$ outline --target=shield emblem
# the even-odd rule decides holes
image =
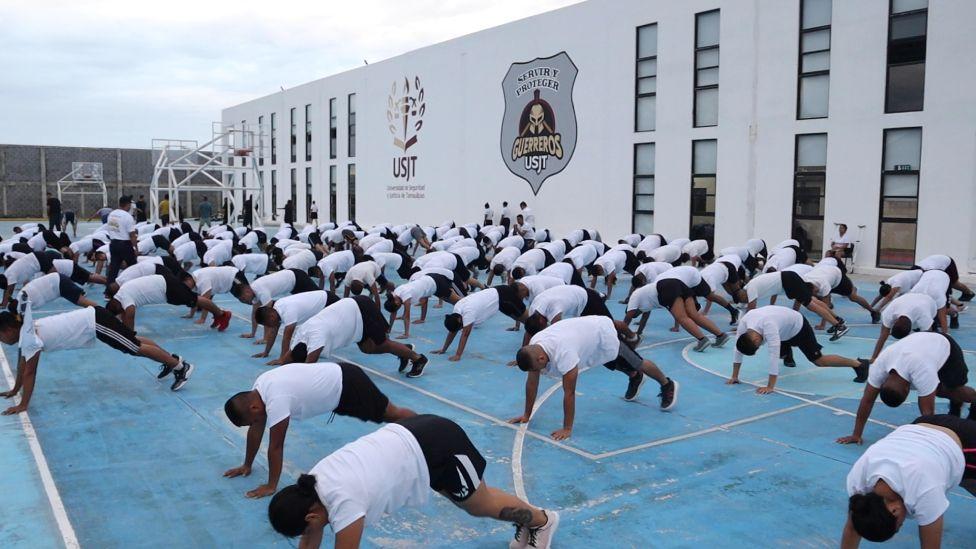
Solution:
[[[527,181],[536,195],[547,179],[563,171],[571,159],[577,142],[577,122],[572,92],[579,70],[565,51],[552,56],[512,64],[502,83],[505,108],[501,129],[501,154],[506,165],[513,174]]]

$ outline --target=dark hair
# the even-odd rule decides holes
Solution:
[[[526,309],[524,302],[520,300],[513,301],[503,300],[499,304],[499,310],[505,315],[514,319],[520,318]]]
[[[4,290],[7,288],[8,284],[7,278],[4,274],[0,274],[0,290]]]
[[[255,321],[262,326],[266,326],[270,321],[270,314],[273,309],[271,306],[263,306],[255,309]]]
[[[527,346],[520,348],[516,355],[516,362],[520,370],[524,372],[530,371],[532,366],[533,361],[532,356]]]
[[[634,288],[638,288],[642,287],[647,284],[646,277],[643,273],[638,273],[632,276],[632,285]]]
[[[308,349],[307,344],[303,343],[299,343],[291,350],[292,360],[293,363],[304,363],[308,356]]]
[[[353,295],[361,295],[362,291],[364,290],[365,286],[364,282],[360,280],[354,280],[349,283],[349,287],[350,291]]]
[[[387,294],[387,298],[384,303],[384,308],[387,312],[391,313],[395,313],[399,307],[395,302],[392,292]]]
[[[503,206],[508,206],[508,202],[507,201],[503,201]]]
[[[745,333],[736,339],[736,346],[737,350],[744,355],[749,356],[754,356],[758,349],[758,346],[748,337],[748,333]]]
[[[888,284],[886,282],[882,281],[879,288],[879,296],[883,297],[887,297],[890,293],[892,291],[892,287]]]
[[[108,311],[114,315],[118,315],[123,313],[124,309],[119,300],[113,297],[108,302],[105,307]]]
[[[444,325],[446,329],[450,332],[454,333],[460,331],[463,327],[463,320],[462,315],[456,313],[452,313],[445,316],[444,321]]]
[[[524,322],[525,329],[527,334],[532,335],[536,334],[544,329],[544,324],[547,320],[543,314],[536,312],[527,318]]]
[[[910,318],[906,316],[899,316],[892,324],[891,331],[890,329],[891,336],[897,339],[901,339],[909,335],[912,329],[912,322]]]
[[[513,279],[518,280],[522,278],[526,275],[525,269],[522,267],[516,267],[511,270],[511,275]]]
[[[235,394],[226,401],[224,407],[225,414],[232,424],[238,427],[242,427],[246,425],[243,417],[242,410],[244,407],[244,401],[251,391],[243,391]]]
[[[287,537],[296,537],[302,534],[307,526],[305,518],[312,506],[320,501],[315,489],[316,480],[314,476],[302,473],[294,485],[285,487],[272,497],[268,507],[268,518],[275,531]]]
[[[883,542],[891,538],[897,531],[897,519],[887,508],[883,497],[872,492],[865,494],[855,494],[849,497],[849,510],[851,522],[856,532],[865,539],[874,542]]]
[[[901,389],[888,384],[886,379],[886,382],[882,384],[880,391],[880,399],[888,406],[894,408],[899,406],[907,400],[908,392],[907,388]]]
[[[485,206],[486,209],[490,207],[489,202],[488,204],[486,201]]]
[[[496,276],[501,276],[505,271],[505,266],[501,264],[496,264],[492,269],[493,274]]]
[[[22,324],[22,320],[20,316],[13,312],[9,311],[2,311],[0,314],[0,330],[3,330],[11,328],[20,330]]]

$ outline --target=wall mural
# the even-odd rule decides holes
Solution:
[[[388,128],[393,138],[392,142],[396,150],[396,155],[393,159],[392,173],[396,183],[387,186],[387,198],[395,199],[406,198],[412,199],[425,198],[425,185],[418,185],[413,181],[417,174],[417,155],[412,153],[411,148],[419,142],[420,131],[423,127],[423,118],[426,112],[425,92],[418,75],[412,80],[408,77],[395,81],[392,85],[387,105],[387,114]]]

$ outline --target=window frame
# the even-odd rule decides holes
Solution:
[[[272,166],[276,165],[277,161],[277,126],[276,113],[272,112],[270,115],[271,123],[271,132],[270,130],[271,138],[271,164]]]
[[[797,70],[796,120],[811,120],[829,118],[830,84],[830,66],[824,70],[804,72],[803,67],[804,56],[819,53],[827,53],[830,60],[833,36],[832,29],[833,7],[833,0],[831,0],[831,19],[828,24],[806,29],[803,26],[804,6],[808,0],[800,0],[799,21],[798,25]],[[801,116],[803,80],[819,76],[826,76],[828,84],[827,91],[827,97],[826,114],[822,116]],[[828,43],[826,48],[807,52],[803,52],[803,42],[806,35],[823,31],[828,31]]]
[[[347,165],[347,212],[349,221],[354,222],[356,217],[356,163],[351,163]]]
[[[330,198],[329,202],[330,214],[330,222],[337,223],[337,189],[338,179],[337,165],[330,165],[329,180],[329,194]]]
[[[794,159],[793,182],[791,206],[791,220],[790,229],[792,238],[798,220],[820,221],[822,225],[825,221],[826,203],[827,173],[827,165],[826,154],[829,154],[829,136],[827,132],[812,132],[810,133],[799,133],[795,135],[794,144]],[[822,205],[822,212],[819,216],[801,215],[797,215],[797,195],[798,183],[801,175],[799,161],[799,146],[801,138],[806,136],[824,136],[828,148],[825,152],[825,164],[822,171],[804,171],[802,175],[818,175],[823,177],[824,183],[822,191],[819,197]],[[815,246],[819,245],[822,253],[826,227],[822,226],[819,243],[814,243]]]
[[[876,251],[875,264],[877,268],[906,269],[905,267],[882,264],[881,259],[882,229],[885,223],[910,224],[915,226],[915,239],[913,243],[913,257],[917,256],[918,232],[918,206],[920,202],[921,190],[921,166],[924,143],[924,130],[922,126],[908,126],[902,127],[884,128],[882,132],[882,148],[880,176],[878,221],[877,228]],[[901,130],[919,130],[919,165],[917,170],[884,170],[887,159],[887,139],[889,132]],[[885,218],[884,213],[884,203],[886,198],[912,198],[916,199],[915,217],[910,221],[906,218]],[[885,195],[885,178],[890,175],[914,175],[917,179],[915,196]]]
[[[333,97],[329,101],[329,158],[332,160],[336,159],[338,155],[338,137],[337,102],[337,98]]]
[[[289,111],[290,119],[290,134],[289,139],[290,149],[289,151],[290,163],[294,163],[297,162],[297,131],[296,108],[292,106]]]
[[[927,43],[929,23],[929,7],[927,3],[925,8],[906,11],[895,14],[893,11],[894,7],[894,0],[888,0],[889,7],[888,12],[888,22],[886,48],[886,61],[884,101],[884,114],[892,114],[910,112],[924,112],[925,98],[925,70],[927,66]],[[915,61],[895,63],[891,63],[891,52],[893,43],[892,32],[895,20],[915,16],[924,13],[926,20],[925,32],[922,46],[923,52],[921,61]],[[919,109],[891,110],[889,103],[890,99],[889,95],[890,75],[892,67],[903,67],[913,65],[923,65],[923,73],[921,87],[921,103]],[[900,38],[894,43],[907,41],[913,38]]]
[[[718,138],[709,138],[692,140],[690,179],[690,183],[689,194],[690,198],[689,207],[689,219],[688,232],[690,239],[694,225],[695,212],[694,211],[695,179],[711,177],[715,179],[715,193],[712,195],[715,202],[715,207],[711,214],[713,221],[713,236],[712,241],[708,243],[711,249],[714,239],[714,229],[717,218],[717,193],[718,189],[717,180],[718,148]],[[709,141],[715,142],[715,173],[696,173],[695,166],[695,144],[699,142],[707,142]],[[706,192],[706,205],[708,196]]]
[[[347,97],[347,154],[348,158],[356,158],[356,93],[350,93]]]
[[[311,221],[311,205],[313,201],[312,186],[312,166],[305,166],[305,185],[306,207],[306,222]]]
[[[263,124],[264,126],[264,115],[258,115],[258,137],[259,141],[258,146],[259,150],[258,159],[258,165],[263,167],[265,158],[264,143]]]
[[[277,170],[272,168],[271,173],[271,217],[272,221],[277,220]]]
[[[312,135],[311,104],[305,104],[305,161],[312,161]]]
[[[699,34],[698,29],[698,22],[700,17],[717,12],[719,13],[719,36],[721,36],[721,8],[695,13],[694,31],[693,71],[693,93],[692,128],[718,127],[719,106],[716,107],[716,120],[714,124],[698,125],[697,121],[698,103],[698,92],[706,90],[719,90],[720,81],[714,84],[700,86],[698,82],[699,74],[699,70],[718,69],[720,74],[721,54],[720,43],[710,46],[698,47]],[[719,60],[715,66],[700,67],[698,63],[699,53],[713,50],[719,53]]]
[[[657,27],[659,23],[655,22],[636,27],[635,36],[635,78],[634,127],[634,133],[641,133],[656,131],[656,109],[657,69],[654,76],[640,77],[640,66],[642,62],[654,60],[656,65],[658,57],[657,52],[654,56],[640,57],[640,36],[641,30],[652,26]],[[649,129],[640,129],[638,120],[639,106],[642,100],[650,97],[655,97],[655,120],[654,127]],[[640,93],[640,86],[642,81],[651,78],[655,79],[655,91],[648,93]],[[655,53],[658,47],[655,43]],[[656,32],[654,37],[657,38]]]
[[[649,196],[653,198],[656,193],[638,193],[638,180],[650,180],[656,185],[656,173],[650,175],[638,173],[638,151],[641,146],[652,146],[655,157],[656,155],[656,142],[643,142],[641,143],[635,143],[633,149],[633,166],[631,219],[632,217],[631,230],[632,234],[637,232],[637,215],[650,215],[652,220],[652,230],[653,228],[654,209],[648,210],[639,210],[637,207],[638,197],[644,197]],[[656,158],[655,159],[655,171],[656,172]]]

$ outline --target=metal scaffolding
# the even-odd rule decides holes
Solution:
[[[174,220],[179,219],[180,205],[180,193],[186,192],[189,196],[194,192],[219,192],[221,196],[220,204],[214,204],[215,211],[227,201],[228,221],[237,219],[242,213],[246,196],[251,195],[258,210],[253,216],[253,223],[259,226],[265,211],[263,182],[258,169],[258,162],[264,142],[263,130],[260,125],[244,124],[225,124],[214,121],[211,140],[200,146],[197,141],[187,140],[154,139],[152,143],[154,170],[149,193],[149,218],[157,222],[160,218],[159,207],[164,195],[169,195],[169,217]],[[188,211],[186,217],[193,217]]]
[[[57,196],[59,201],[63,201],[63,195],[97,195],[101,197],[103,207],[107,207],[107,193],[103,175],[103,164],[98,162],[72,162],[72,171],[57,181]]]

